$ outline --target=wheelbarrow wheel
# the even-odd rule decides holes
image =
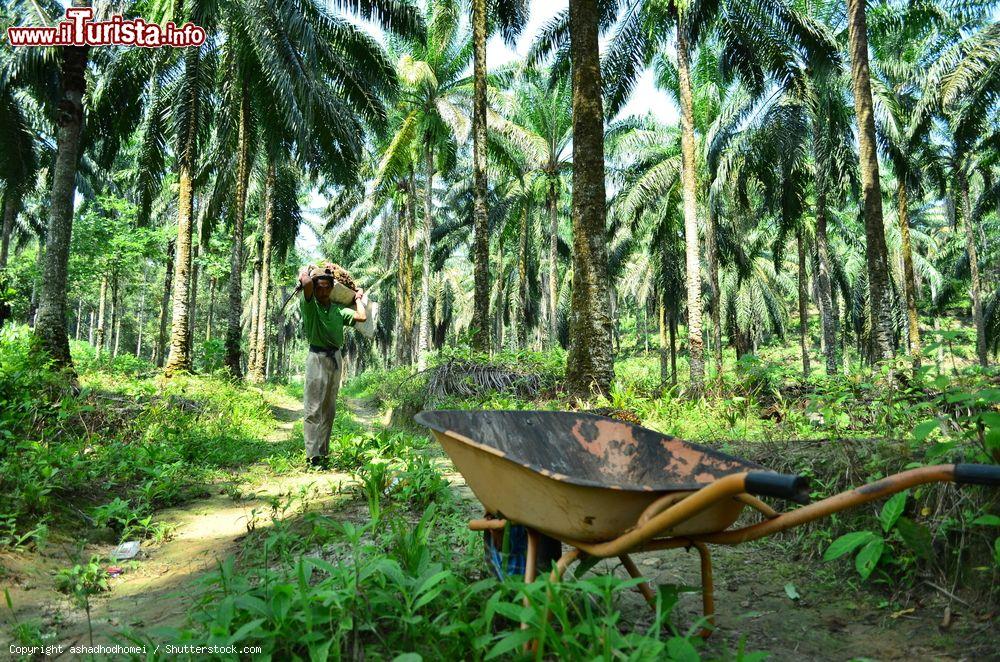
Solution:
[[[527,556],[527,529],[519,525],[510,525],[507,529],[483,531],[484,551],[489,571],[501,581],[505,576],[524,576]],[[536,564],[536,576],[549,572],[562,555],[562,542],[539,532],[539,540]],[[509,530],[506,548],[506,554],[504,554],[504,532]]]

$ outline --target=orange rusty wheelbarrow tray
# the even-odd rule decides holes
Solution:
[[[781,514],[757,497],[770,496],[808,504],[808,481],[802,476],[778,474],[752,462],[634,425],[586,413],[541,411],[440,411],[421,411],[414,420],[431,429],[485,509],[489,518],[469,522],[473,530],[501,529],[510,523],[525,526],[529,534],[524,581],[534,581],[540,534],[551,536],[572,548],[561,557],[552,572],[555,580],[574,562],[587,556],[599,558],[618,557],[632,578],[641,577],[629,553],[695,546],[701,557],[704,614],[711,624],[713,612],[711,557],[706,543],[733,545],[767,536],[925,483],[951,482],[1000,486],[1000,466],[964,464],[930,466],[909,470]],[[748,505],[764,517],[758,524],[730,529]],[[646,582],[637,588],[651,603],[655,594]]]

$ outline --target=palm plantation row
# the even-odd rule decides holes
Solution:
[[[680,324],[686,327],[690,391],[701,392],[709,375],[721,375],[726,343],[742,357],[785,330],[789,309],[797,310],[802,370],[811,373],[810,308],[818,308],[823,362],[828,375],[850,368],[849,355],[874,363],[904,352],[919,366],[928,323],[944,310],[972,310],[979,364],[1000,348],[998,121],[1000,35],[992,3],[884,3],[866,8],[863,2],[573,2],[533,36],[526,61],[488,68],[486,38],[519,39],[530,14],[524,2],[345,3],[281,2],[215,3],[126,3],[125,13],[202,25],[210,36],[204,47],[185,49],[4,49],[0,98],[4,226],[0,269],[36,278],[8,277],[15,313],[34,320],[36,332],[59,363],[69,363],[68,333],[118,352],[124,310],[136,310],[138,322],[125,331],[138,355],[146,348],[168,373],[193,369],[198,339],[223,337],[224,363],[233,376],[258,380],[283,368],[294,328],[278,305],[290,291],[303,206],[315,190],[330,200],[318,225],[321,251],[348,268],[382,305],[376,338],[353,347],[354,361],[425,366],[428,352],[446,342],[469,342],[476,351],[567,345],[567,385],[575,394],[610,389],[623,319],[634,321],[643,344],[658,327],[664,380],[668,380]],[[649,69],[680,110],[678,126],[621,113],[640,75]],[[62,14],[57,2],[17,5],[4,24],[40,24]],[[381,28],[384,43],[356,24],[358,15]]]

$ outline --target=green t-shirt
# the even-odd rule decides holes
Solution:
[[[329,307],[325,308],[319,304],[315,296],[308,300],[303,296],[300,302],[303,330],[310,345],[326,348],[335,347],[339,348],[344,346],[344,326],[354,326],[354,310],[347,308],[343,308],[331,302]]]

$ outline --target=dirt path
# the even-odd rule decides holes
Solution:
[[[221,489],[213,496],[156,512],[156,520],[173,526],[173,537],[161,544],[144,543],[134,563],[119,563],[127,572],[111,580],[112,591],[91,597],[91,618],[95,643],[108,642],[121,627],[148,628],[178,626],[203,590],[199,582],[223,560],[239,551],[249,530],[267,527],[276,518],[293,513],[281,511],[282,504],[295,503],[297,515],[304,508],[322,508],[343,497],[345,485],[352,480],[347,474],[332,472],[302,472],[285,475],[270,475],[244,492]],[[0,580],[10,593],[18,620],[42,619],[42,631],[57,631],[57,644],[89,643],[86,613],[53,587],[53,573],[75,563],[66,545],[53,545],[44,554],[3,553],[0,557],[0,568],[6,569]],[[271,394],[269,403],[278,424],[266,440],[277,443],[290,439],[303,410],[300,401]],[[94,553],[108,559],[114,545],[87,545],[81,558],[86,560]],[[347,406],[358,409],[357,419],[370,422],[376,413],[359,401],[350,401]],[[0,639],[9,639],[0,629]]]

